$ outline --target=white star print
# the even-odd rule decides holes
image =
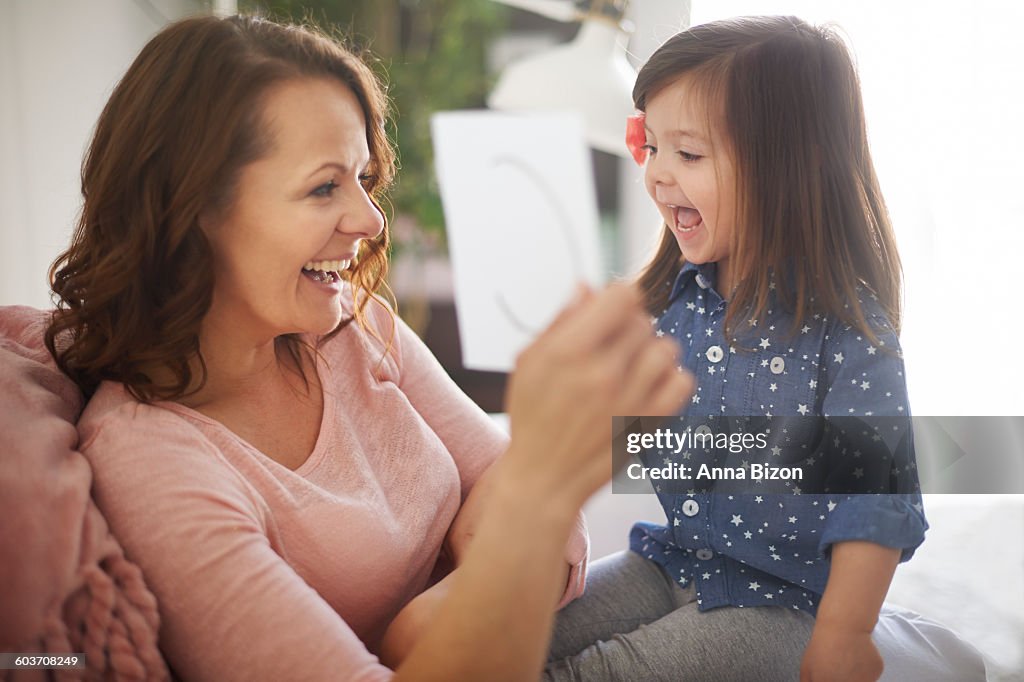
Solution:
[[[738,527],[739,525],[743,523],[743,521],[741,515],[733,515],[732,518],[731,523]]]

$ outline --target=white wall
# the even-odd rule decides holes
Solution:
[[[15,303],[49,307],[47,272],[50,263],[67,244],[80,206],[80,164],[95,122],[111,90],[147,40],[168,21],[199,10],[200,0],[0,0],[0,261],[0,306]]]

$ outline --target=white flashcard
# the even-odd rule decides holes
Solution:
[[[547,326],[572,295],[578,281],[596,286],[603,282],[598,217],[591,161],[581,118],[570,113],[505,113],[490,111],[439,112],[432,117],[433,141],[451,259],[464,365],[471,369],[509,371],[518,353]]]

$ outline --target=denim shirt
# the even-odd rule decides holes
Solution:
[[[837,542],[863,540],[902,550],[901,561],[907,560],[924,539],[925,522],[915,471],[912,478],[915,485],[902,494],[808,494],[795,487],[786,493],[712,492],[658,493],[668,521],[667,526],[639,521],[630,532],[630,549],[660,565],[683,586],[694,583],[699,609],[775,605],[815,613],[828,578],[830,545]],[[685,367],[697,377],[697,389],[685,413],[687,419],[748,415],[764,418],[804,415],[837,416],[909,416],[903,361],[896,334],[876,299],[863,290],[859,295],[862,309],[879,342],[873,345],[859,330],[822,314],[811,315],[793,337],[789,334],[793,317],[770,304],[765,319],[737,323],[753,335],[740,348],[726,340],[722,327],[728,304],[714,288],[716,264],[685,264],[673,284],[668,308],[652,322],[658,335],[671,335],[679,341]],[[911,446],[909,466],[916,467]]]

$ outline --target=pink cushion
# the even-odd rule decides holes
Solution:
[[[85,652],[90,673],[103,678],[168,679],[169,673],[156,645],[159,622],[156,600],[146,587],[137,566],[127,560],[90,496],[91,472],[85,459],[77,450],[78,436],[75,424],[82,407],[82,396],[75,384],[58,370],[42,341],[50,313],[22,306],[0,307],[0,585],[0,601],[5,615],[0,621],[0,651],[61,653]]]

